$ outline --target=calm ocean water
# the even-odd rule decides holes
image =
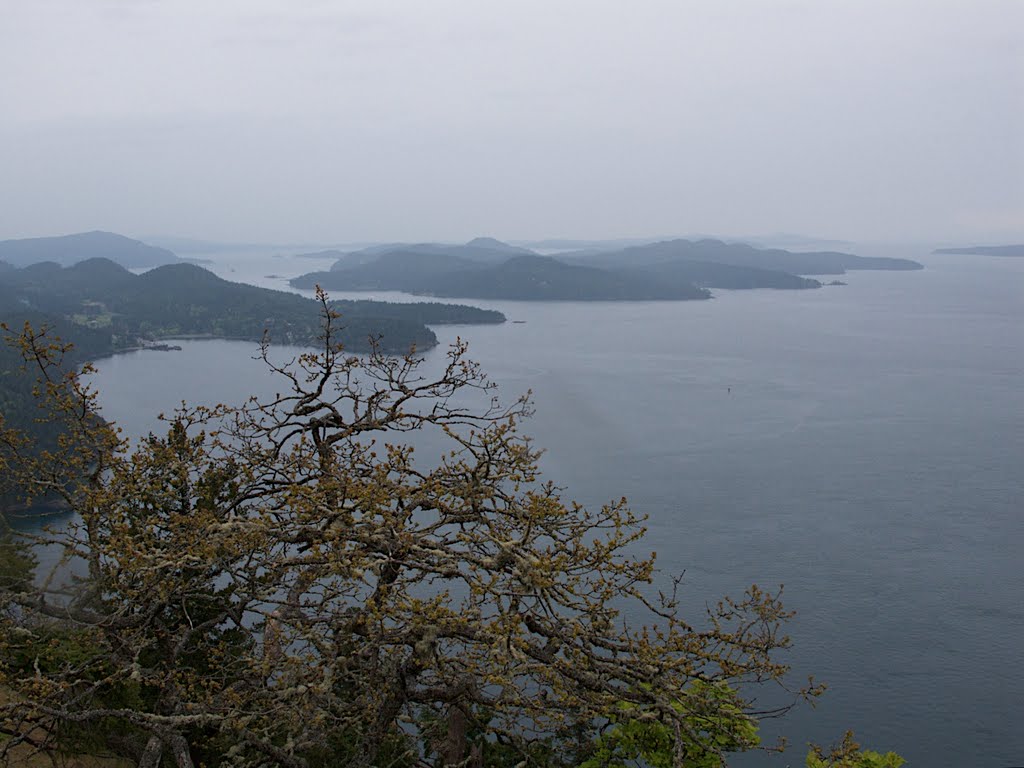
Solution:
[[[787,734],[795,746],[782,757],[748,756],[734,760],[742,766],[802,765],[805,741],[831,742],[851,727],[866,746],[903,753],[913,767],[1024,765],[1024,333],[1024,259],[914,255],[928,265],[924,272],[851,272],[846,285],[805,292],[717,291],[714,301],[670,303],[551,303],[467,302],[500,309],[519,324],[435,328],[443,344],[460,334],[508,399],[531,388],[538,415],[524,428],[547,450],[542,467],[572,497],[592,505],[624,495],[649,517],[649,542],[666,573],[685,571],[686,596],[698,613],[707,602],[750,585],[785,585],[786,603],[799,613],[792,625],[794,682],[813,673],[831,688],[816,709],[801,708],[763,732]],[[154,415],[185,401],[240,401],[254,390],[272,391],[248,343],[183,341],[180,353],[137,352],[101,361],[97,378],[105,414],[134,435],[160,429]],[[268,259],[264,265],[239,261],[219,270],[225,277],[277,286],[266,265],[284,264],[291,274],[323,265]],[[428,354],[428,365],[444,354],[440,348]]]

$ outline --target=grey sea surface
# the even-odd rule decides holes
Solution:
[[[531,389],[537,414],[524,428],[544,449],[544,473],[582,503],[597,504],[626,495],[634,509],[649,514],[647,547],[656,551],[664,576],[685,571],[683,601],[698,616],[706,604],[751,585],[785,586],[785,603],[798,613],[789,628],[794,686],[812,674],[830,687],[815,709],[804,706],[762,728],[767,740],[784,733],[793,745],[783,756],[744,755],[730,761],[739,766],[802,765],[806,741],[834,742],[850,727],[865,746],[900,752],[914,767],[1024,765],[1024,391],[1024,260],[912,253],[927,266],[918,272],[855,272],[841,278],[849,284],[808,291],[717,291],[713,301],[614,303],[464,302],[499,309],[518,324],[434,328],[443,346],[426,353],[428,367],[440,364],[445,346],[460,335],[507,400]],[[181,402],[239,402],[250,393],[275,391],[248,343],[184,340],[182,352],[134,352],[99,361],[96,380],[105,414],[134,436],[162,429],[155,416]],[[222,276],[245,281],[243,261]]]

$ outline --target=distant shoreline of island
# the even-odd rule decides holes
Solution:
[[[989,246],[973,246],[938,248],[933,250],[932,254],[965,255],[978,255],[1008,257],[1024,257],[1024,244],[1013,244],[1011,245]]]

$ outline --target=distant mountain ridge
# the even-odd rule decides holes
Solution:
[[[166,264],[177,263],[181,260],[170,250],[153,246],[118,234],[101,231],[93,231],[62,236],[19,239],[0,241],[0,260],[17,267],[23,267],[47,261],[67,266],[92,258],[106,258],[126,268],[150,268]]]

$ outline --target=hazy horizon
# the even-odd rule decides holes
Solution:
[[[314,243],[465,241],[482,234],[505,240],[645,238],[664,233],[708,232],[730,239],[759,238],[744,233],[802,233],[827,240],[972,244],[1024,241],[1024,4],[1007,0],[828,3],[802,1],[697,3],[525,2],[505,6],[450,0],[429,3],[230,1],[219,3],[49,0],[5,5],[0,37],[0,96],[4,104],[0,240],[102,229],[144,238],[174,235],[221,242]]]
[[[593,247],[619,247],[675,240],[717,240],[728,243],[738,243],[766,249],[776,248],[793,251],[810,250],[816,251],[839,250],[882,252],[889,248],[908,253],[947,247],[963,247],[1017,244],[1013,239],[969,241],[945,238],[919,239],[844,239],[789,232],[741,234],[714,232],[696,232],[641,234],[602,238],[576,234],[535,237],[496,237],[487,231],[463,238],[404,238],[311,240],[302,238],[275,240],[238,239],[234,240],[196,237],[186,233],[158,233],[114,232],[93,229],[81,231],[61,231],[21,237],[0,237],[0,242],[77,236],[98,231],[123,236],[150,245],[164,248],[183,255],[194,254],[211,255],[219,251],[250,251],[254,253],[281,250],[293,251],[295,255],[303,255],[320,250],[352,250],[385,245],[462,245],[478,238],[492,239],[511,245],[536,249],[541,252],[582,249]]]

